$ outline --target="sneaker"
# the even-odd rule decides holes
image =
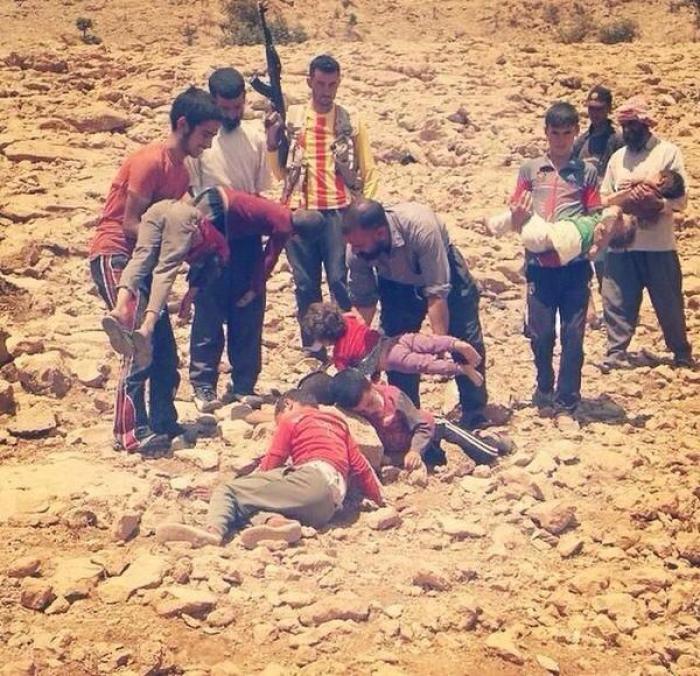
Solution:
[[[254,392],[246,393],[238,393],[234,391],[232,386],[228,385],[224,393],[221,398],[221,404],[226,405],[232,403],[242,403],[247,405],[254,409],[260,409],[267,401],[265,397]]]
[[[532,405],[539,409],[550,408],[554,407],[554,396],[552,391],[546,392],[541,390],[537,388],[534,393],[532,397]]]
[[[213,387],[209,386],[195,387],[193,400],[197,410],[201,413],[210,413],[220,408],[223,404],[217,397],[216,393]]]
[[[103,328],[109,339],[112,348],[118,353],[130,358],[134,352],[134,346],[130,330],[126,329],[113,315],[106,315],[101,322]]]
[[[478,463],[491,463],[499,457],[499,451],[497,447],[489,443],[484,439],[461,426],[451,422],[446,419],[438,419],[437,424],[441,438],[451,443],[458,445],[463,451],[466,454]]]
[[[137,438],[138,445],[129,449],[125,449],[121,441],[115,440],[113,447],[115,451],[122,451],[126,450],[129,453],[137,453],[145,456],[159,454],[157,453],[169,450],[171,445],[171,438],[166,434],[160,434],[149,430]]]
[[[689,355],[685,356],[674,356],[673,361],[673,366],[677,368],[685,368],[693,370],[697,367],[697,363],[692,356]]]

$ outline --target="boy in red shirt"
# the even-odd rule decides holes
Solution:
[[[381,371],[446,375],[466,375],[478,386],[483,383],[483,378],[476,369],[481,359],[477,351],[466,342],[449,335],[432,336],[416,333],[409,333],[394,337],[388,337],[371,328],[353,313],[343,313],[337,305],[330,303],[313,303],[302,320],[303,331],[316,343],[315,348],[333,345],[333,364],[339,370],[355,366],[368,375]],[[459,362],[450,357],[452,352],[457,352],[464,361]]]
[[[444,453],[439,445],[443,439],[458,446],[477,462],[484,463],[492,462],[500,455],[511,450],[511,446],[506,440],[481,437],[454,424],[445,419],[436,420],[429,412],[417,409],[409,397],[395,386],[371,382],[358,369],[348,368],[335,375],[332,384],[332,391],[335,404],[365,418],[374,428],[383,446],[385,453],[393,463],[400,464],[409,471],[420,469],[426,464],[444,464]]]
[[[212,493],[206,527],[201,528],[179,524],[164,524],[157,528],[156,537],[159,542],[186,541],[197,547],[206,544],[220,545],[231,527],[239,527],[259,512],[272,512],[279,515],[244,531],[242,541],[247,547],[262,539],[297,540],[301,534],[299,522],[318,528],[327,524],[342,506],[347,490],[347,481],[355,477],[363,494],[378,505],[384,504],[381,486],[372,468],[358,449],[344,420],[336,415],[319,410],[315,398],[299,390],[291,390],[279,398],[275,411],[277,430],[266,454],[261,460],[258,471],[219,485]]]
[[[220,126],[221,113],[210,95],[201,89],[192,87],[176,97],[170,112],[171,132],[165,141],[147,145],[128,157],[119,170],[110,188],[89,253],[91,274],[100,295],[111,310],[116,304],[118,284],[136,244],[141,217],[150,206],[163,199],[180,199],[189,187],[189,175],[184,162],[186,156],[196,157],[210,145]],[[157,321],[154,332],[154,356],[152,368],[143,368],[130,358],[123,359],[116,394],[114,428],[115,446],[123,451],[147,453],[169,446],[171,437],[183,433],[177,422],[174,395],[179,383],[175,342],[168,316],[164,313]],[[129,328],[135,328],[136,319],[148,301],[149,288],[145,286],[139,290],[130,307]],[[147,411],[145,397],[145,381],[149,381],[149,406]]]

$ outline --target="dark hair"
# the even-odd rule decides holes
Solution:
[[[362,198],[355,201],[348,207],[343,215],[343,219],[341,228],[343,234],[348,234],[358,229],[367,230],[375,230],[388,224],[386,213],[382,205],[376,201]]]
[[[309,335],[312,340],[326,340],[335,341],[341,337],[346,333],[347,329],[346,323],[341,309],[336,305],[332,303],[312,303],[301,321],[303,331]]]
[[[245,90],[245,82],[243,77],[239,71],[233,68],[220,68],[213,72],[208,81],[209,91],[212,97],[220,96],[226,99],[234,99],[239,97]]]
[[[315,57],[309,64],[309,77],[312,77],[315,70],[319,70],[325,73],[336,73],[340,74],[340,65],[338,61],[328,54],[323,54]]]
[[[191,129],[204,122],[212,120],[217,121],[222,121],[222,115],[215,103],[211,95],[202,89],[194,86],[191,86],[175,98],[170,113],[171,128],[175,130],[179,119],[184,117]]]
[[[546,112],[545,117],[545,127],[561,128],[574,126],[579,124],[579,115],[575,107],[570,102],[555,102]]]
[[[294,402],[317,408],[318,404],[317,400],[311,393],[298,389],[291,389],[280,396],[276,403],[275,410],[275,415],[278,415],[284,412],[288,404]]]
[[[351,410],[357,407],[364,393],[370,390],[371,384],[369,380],[357,369],[353,368],[349,368],[341,371],[334,376],[333,381],[333,390],[335,402],[337,406]]]
[[[312,395],[319,404],[328,405],[334,405],[335,402],[333,388],[333,377],[322,371],[315,371],[308,374],[301,379],[297,385],[297,389],[308,394]]]
[[[674,199],[682,197],[685,193],[685,182],[681,174],[674,170],[664,170],[660,172],[661,180],[662,178],[659,188],[662,197],[669,199]]]

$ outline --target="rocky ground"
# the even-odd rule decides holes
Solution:
[[[576,418],[542,418],[515,403],[530,396],[533,378],[529,348],[521,333],[521,252],[516,240],[487,237],[478,219],[502,207],[519,163],[542,149],[541,116],[547,104],[560,97],[581,105],[587,88],[602,80],[621,98],[644,90],[661,120],[658,132],[683,148],[692,187],[700,182],[699,46],[685,40],[690,20],[668,15],[677,40],[618,46],[535,44],[515,21],[507,26],[519,38],[500,45],[495,14],[485,3],[441,3],[432,21],[422,5],[383,2],[376,6],[385,19],[398,12],[387,38],[371,27],[362,41],[346,41],[312,23],[311,42],[283,49],[286,90],[293,101],[305,96],[304,69],[310,55],[330,48],[345,67],[341,101],[362,107],[382,175],[381,198],[423,200],[442,213],[483,288],[482,315],[489,354],[489,387],[494,403],[515,409],[507,428],[518,449],[494,467],[475,466],[448,448],[449,466],[425,479],[383,471],[393,512],[348,511],[324,533],[307,529],[299,545],[245,550],[235,539],[223,549],[192,550],[155,544],[153,527],[166,517],[200,523],[207,505],[190,497],[192,487],[215,481],[218,472],[245,472],[264,449],[272,427],[238,406],[198,419],[183,368],[178,408],[201,434],[195,449],[177,448],[172,457],[147,461],[110,450],[110,412],[118,365],[98,325],[103,308],[91,286],[86,261],[87,244],[110,179],[124,154],[165,133],[169,100],[189,83],[202,83],[212,67],[233,64],[249,74],[263,65],[261,48],[219,48],[207,3],[152,2],[138,15],[136,3],[2,1],[3,34],[0,67],[0,457],[0,674],[43,674],[358,674],[700,674],[700,512],[699,374],[659,365],[603,377],[594,365],[603,355],[604,334],[588,334],[583,409]],[[290,273],[284,262],[269,286],[263,387],[292,385],[307,368],[297,349]],[[697,201],[692,201],[678,228],[690,332],[696,343],[700,321],[700,244]],[[663,341],[647,301],[634,347],[663,354]],[[104,44],[83,46],[73,27],[76,16],[93,13]],[[455,395],[443,383],[424,384],[425,401],[434,408],[449,407]],[[426,29],[410,39],[397,26],[418,16]],[[178,31],[190,19],[201,29],[192,47]],[[183,366],[187,363],[187,327],[176,329]],[[251,94],[249,115],[259,117],[263,103]],[[363,433],[366,451],[376,460],[374,441]],[[358,16],[370,16],[370,5],[357,2]],[[622,4],[641,16],[641,5]],[[171,39],[158,32],[160,17]]]

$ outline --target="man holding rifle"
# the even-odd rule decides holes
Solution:
[[[304,105],[291,106],[286,115],[286,131],[282,116],[277,110],[266,117],[268,159],[274,174],[285,182],[283,199],[292,206],[301,206],[322,213],[324,226],[314,234],[294,237],[289,241],[286,251],[294,276],[298,315],[300,321],[311,304],[322,300],[321,271],[323,266],[332,298],[345,312],[351,308],[347,287],[347,273],[344,242],[341,229],[342,215],[355,196],[375,197],[377,187],[377,175],[366,130],[360,117],[334,102],[341,79],[340,64],[330,55],[320,55],[311,60],[307,81],[311,94],[310,101]],[[308,351],[311,341],[302,331],[302,344]],[[288,153],[278,153],[279,145],[289,142]],[[313,355],[325,359],[320,352]]]

